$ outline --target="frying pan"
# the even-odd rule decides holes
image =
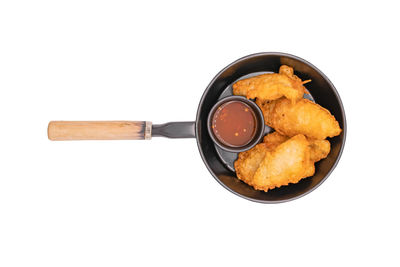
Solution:
[[[338,93],[333,85],[323,73],[310,63],[296,56],[284,53],[274,52],[265,52],[246,56],[231,63],[217,74],[207,87],[200,101],[195,122],[171,122],[157,125],[147,121],[61,121],[53,121],[49,123],[48,136],[50,140],[148,140],[154,137],[183,138],[196,138],[198,148],[204,163],[214,178],[224,187],[231,192],[248,200],[264,203],[278,203],[296,199],[307,194],[319,186],[330,174],[336,166],[343,151],[347,129],[344,108]],[[306,87],[310,93],[306,97],[326,108],[333,114],[343,130],[340,135],[333,138],[328,138],[331,144],[331,150],[327,158],[315,163],[315,174],[311,177],[303,179],[298,183],[274,189],[267,192],[256,190],[239,180],[236,176],[233,164],[237,157],[238,153],[224,150],[216,144],[208,129],[208,117],[213,106],[219,101],[232,95],[232,84],[241,79],[269,72],[279,72],[279,67],[284,64],[293,67],[297,76],[304,80],[313,80]],[[265,125],[264,134],[274,130]]]

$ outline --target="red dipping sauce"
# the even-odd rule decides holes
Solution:
[[[212,130],[215,136],[219,141],[225,145],[233,147],[239,147],[247,145],[253,138],[255,134],[256,130],[257,124],[256,118],[254,112],[250,106],[240,101],[233,100],[225,103],[218,107],[213,115],[211,124]]]

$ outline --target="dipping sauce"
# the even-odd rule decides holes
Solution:
[[[218,107],[213,115],[211,128],[215,136],[219,141],[225,145],[233,147],[240,147],[245,145],[249,143],[253,138],[255,134],[256,130],[257,123],[256,118],[254,112],[251,107],[241,101],[237,101],[233,100],[225,103]]]

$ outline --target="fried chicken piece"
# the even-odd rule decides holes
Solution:
[[[255,189],[267,191],[291,183],[297,183],[302,179],[313,175],[315,171],[314,163],[311,159],[311,149],[308,141],[304,135],[297,135],[277,146],[275,150],[267,152],[263,160],[254,175],[252,181],[252,185]]]
[[[329,153],[331,148],[330,146],[330,142],[327,140],[319,140],[313,139],[315,140],[309,140],[311,152],[311,157],[310,159],[314,162],[316,162],[327,157]]]
[[[326,158],[330,151],[330,142],[327,140],[320,140],[307,138],[311,151],[310,149],[311,155],[311,161],[316,162],[322,159]],[[269,134],[264,137],[263,141],[266,146],[269,150],[274,150],[277,146],[286,141],[290,138],[279,133],[275,131],[275,132]]]
[[[235,162],[234,165],[236,172],[238,178],[248,184],[252,186],[252,181],[254,174],[258,168],[260,164],[264,158],[267,151],[271,151],[275,149],[278,145],[287,140],[287,138],[277,133],[273,133],[265,136],[264,138],[264,142],[257,145],[251,149],[244,152],[239,153],[238,158]],[[268,136],[268,142],[265,141]]]
[[[303,178],[313,175],[315,171],[314,162],[318,161],[323,158],[327,157],[330,151],[330,143],[326,140],[312,140],[308,139],[301,134],[291,138],[282,135],[276,132],[264,136],[264,142],[247,151],[239,153],[238,159],[234,164],[237,176],[241,180],[259,190],[267,191],[270,189],[291,183],[296,183]]]
[[[335,118],[328,110],[313,102],[306,99],[302,99],[295,103],[293,103],[289,100],[285,98],[280,98],[279,100],[263,102],[260,100],[255,101],[259,105],[263,112],[266,124],[282,134],[290,137],[299,134],[303,134],[310,138],[322,140],[328,137],[333,137],[339,135],[341,132],[341,128]]]
[[[279,133],[275,131],[275,132],[267,134],[268,135],[264,136],[263,141],[269,150],[274,150],[277,146],[286,141],[290,138]]]
[[[294,102],[303,98],[304,93],[308,92],[304,86],[302,80],[294,74],[293,68],[283,65],[280,68],[279,73],[268,73],[237,81],[233,86],[233,94],[245,96],[249,99],[253,99],[256,98],[262,101],[274,100],[284,96]]]
[[[263,143],[257,145],[251,149],[244,152],[239,153],[238,159],[235,161],[234,165],[236,172],[238,178],[248,184],[252,186],[252,181],[254,174],[258,168],[260,164],[264,158],[267,151],[266,145]]]

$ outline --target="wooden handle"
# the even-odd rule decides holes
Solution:
[[[144,140],[151,139],[152,122],[144,121],[51,121],[48,126],[48,138],[53,141],[76,140]]]

